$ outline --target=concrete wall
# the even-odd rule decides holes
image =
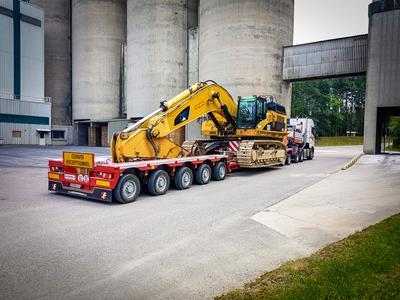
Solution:
[[[120,117],[120,70],[121,44],[126,41],[126,0],[105,0],[101,1],[91,0],[72,0],[72,108],[74,120],[85,119],[106,120]]]
[[[365,74],[367,67],[368,35],[358,35],[349,37],[292,46],[284,48],[283,65],[283,79],[291,81],[300,80],[329,78],[341,76],[347,76]]]
[[[187,18],[186,1],[176,0],[150,0],[146,1],[136,0],[128,0],[127,5],[128,14],[127,29],[128,76],[127,95],[127,112],[128,118],[135,117],[144,117],[159,107],[160,101],[172,98],[187,87]]]
[[[51,0],[35,0],[31,2],[43,8],[45,13],[44,29],[45,31],[45,93],[46,97],[51,97],[52,101],[52,121],[54,125],[59,125],[66,126],[71,125],[72,110],[71,79],[71,0],[61,0],[57,1]]]
[[[199,81],[199,50],[198,27],[194,27],[189,29],[188,34],[188,82],[190,86]],[[201,125],[202,119],[199,119],[187,125],[186,124],[185,139],[188,140],[192,140],[205,138],[201,134]]]
[[[188,12],[185,0],[150,0],[146,1],[136,0],[128,0],[127,5],[128,16],[127,27],[127,60],[128,66],[127,77],[127,114],[128,118],[144,117],[158,108],[161,101],[170,99],[187,88],[187,36]],[[184,140],[184,127],[170,135],[172,139],[179,144]]]
[[[239,1],[229,0],[200,0],[199,23],[200,28],[199,45],[199,76],[201,81],[210,79],[214,80],[226,88],[234,97],[258,94],[271,95],[275,96],[279,103],[284,105],[290,114],[291,88],[289,83],[282,81],[282,47],[292,45],[293,35],[294,9],[294,0],[243,0]]]
[[[374,13],[370,16],[369,33],[369,39],[367,79],[367,86],[364,133],[364,152],[372,154],[376,152],[377,120],[377,107],[400,107],[400,11],[400,7],[397,9]]]

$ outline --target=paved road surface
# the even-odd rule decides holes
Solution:
[[[206,186],[194,186],[188,191],[170,190],[166,195],[157,197],[143,195],[136,202],[127,205],[107,204],[60,195],[48,194],[47,189],[47,159],[61,156],[62,147],[28,147],[0,146],[0,299],[60,298],[67,299],[106,299],[119,298],[142,299],[199,299],[210,298],[257,276],[261,273],[303,253],[305,245],[263,225],[250,218],[255,214],[316,183],[339,170],[342,165],[362,150],[360,146],[317,149],[315,160],[280,168],[241,171],[231,174],[224,182],[212,182]],[[108,149],[96,148],[91,150],[101,155],[107,155]],[[68,150],[88,151],[87,148],[72,147]]]

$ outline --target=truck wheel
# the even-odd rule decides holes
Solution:
[[[314,156],[314,148],[311,148],[309,151],[309,153],[307,157],[308,160],[312,160]]]
[[[293,163],[298,163],[299,162],[300,152],[301,151],[297,151],[293,160]]]
[[[175,185],[177,189],[182,190],[187,189],[192,185],[193,179],[193,174],[190,168],[186,167],[182,167],[176,172],[175,179]]]
[[[301,150],[299,156],[299,162],[303,162],[304,158],[304,150]]]
[[[169,188],[170,184],[170,178],[167,172],[163,170],[156,170],[151,174],[149,178],[148,185],[149,193],[156,196],[159,195],[165,194]]]
[[[132,202],[136,200],[139,195],[141,190],[141,186],[140,181],[136,175],[132,174],[125,174],[120,178],[116,187],[113,192],[115,200],[118,202],[123,204]]]
[[[220,181],[225,179],[227,171],[226,165],[225,163],[220,161],[214,167],[212,171],[212,178],[217,181]]]
[[[291,155],[289,154],[287,154],[285,162],[285,165],[290,165],[291,163]]]
[[[210,166],[206,164],[202,164],[196,169],[196,173],[195,178],[197,184],[202,185],[209,183],[210,179],[211,181],[211,176],[212,172]]]

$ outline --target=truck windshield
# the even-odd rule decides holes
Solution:
[[[254,129],[256,125],[255,123],[256,113],[256,99],[251,98],[253,99],[242,99],[239,101],[238,116],[238,128],[243,129]]]

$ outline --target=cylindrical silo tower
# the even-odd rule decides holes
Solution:
[[[127,118],[139,118],[147,115],[159,107],[160,101],[172,98],[187,87],[187,29],[188,17],[186,0],[127,0],[127,7],[127,94]],[[172,138],[179,144],[183,137],[181,131]]]
[[[282,81],[282,48],[292,44],[293,40],[294,10],[294,0],[200,0],[199,15],[199,76],[202,81],[210,79],[214,80],[226,88],[234,98],[238,96],[261,95],[274,95],[280,104],[284,104],[290,113],[291,91],[290,84]]]
[[[73,120],[87,119],[96,120],[106,120],[120,117],[120,94],[121,48],[126,39],[126,0],[72,0],[72,82]]]
[[[30,2],[43,8],[45,13],[45,22],[44,26],[45,34],[45,97],[52,97],[52,124],[66,126],[71,125],[71,117],[72,113],[71,102],[71,43],[71,0],[65,0],[54,1],[50,0],[35,0]]]

